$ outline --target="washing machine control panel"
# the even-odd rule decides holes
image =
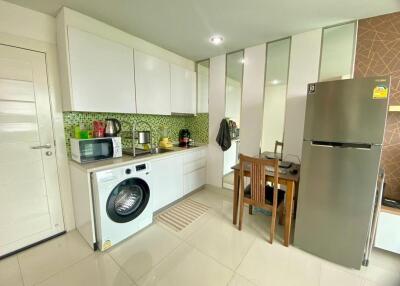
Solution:
[[[141,165],[136,165],[135,168],[137,172],[140,171],[146,170],[147,167],[146,164],[139,164]]]

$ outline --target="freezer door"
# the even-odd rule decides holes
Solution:
[[[378,144],[382,144],[387,111],[388,97],[389,78],[385,77],[373,78],[356,79],[322,82],[313,84],[309,84],[308,89],[304,134],[304,139],[309,140],[314,140],[334,142],[371,143]]]
[[[347,267],[359,269],[363,260],[364,248],[367,240],[376,187],[381,150],[381,146],[373,146],[368,150],[364,149],[331,147],[314,145],[310,142],[304,141],[303,148],[301,171],[294,239],[294,245],[308,252]]]

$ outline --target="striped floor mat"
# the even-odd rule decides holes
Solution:
[[[158,215],[156,219],[157,220],[168,227],[178,232],[184,229],[203,215],[208,211],[209,207],[205,205],[195,201],[191,199],[187,199],[169,208],[163,212]]]

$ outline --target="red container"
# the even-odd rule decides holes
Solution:
[[[105,127],[105,122],[101,121],[93,121],[93,136],[96,138],[104,137]]]

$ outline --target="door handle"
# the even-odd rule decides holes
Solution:
[[[52,147],[51,144],[43,144],[45,145],[32,146],[31,149],[36,149],[34,150],[39,149],[50,149]]]

